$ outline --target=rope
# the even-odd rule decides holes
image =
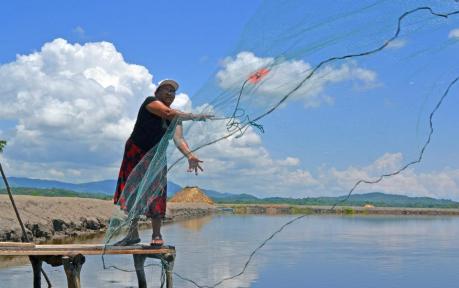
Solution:
[[[25,227],[21,218],[18,210],[15,203],[12,192],[11,191],[6,176],[2,167],[1,162],[0,165],[0,172],[2,176],[4,182],[12,205],[18,221],[20,225],[22,232],[22,236],[21,238],[22,242],[31,242],[28,237],[26,232]],[[43,269],[44,268],[40,268],[41,272],[45,279],[47,283],[48,287],[52,287],[50,280],[47,275]]]

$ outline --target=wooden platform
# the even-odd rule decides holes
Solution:
[[[160,259],[163,264],[166,271],[166,287],[172,288],[172,271],[176,253],[174,246],[153,247],[146,243],[129,246],[115,246],[100,244],[73,244],[51,245],[36,245],[32,243],[0,242],[0,255],[9,256],[29,256],[34,270],[34,288],[41,287],[41,280],[40,271],[43,261],[53,266],[64,265],[64,269],[66,273],[68,282],[68,287],[75,288],[80,287],[80,270],[85,261],[84,255],[121,254],[132,254],[134,259],[134,264],[138,278],[139,287],[147,287],[145,278],[144,267],[145,258],[155,258]]]
[[[147,255],[160,254],[175,253],[175,247],[171,246],[166,246],[159,248],[155,248],[146,243],[139,244],[131,246],[113,246],[101,244],[71,244],[49,245],[36,245],[32,243],[2,242],[0,242],[0,256],[18,256],[22,255],[28,256],[49,255],[72,256],[77,254],[88,255],[117,254],[140,254]]]

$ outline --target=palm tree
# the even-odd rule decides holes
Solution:
[[[3,151],[3,149],[6,145],[8,143],[4,140],[0,140],[0,153],[4,152]]]

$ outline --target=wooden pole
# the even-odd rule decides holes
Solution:
[[[64,268],[67,278],[68,288],[81,288],[80,274],[82,266],[83,265],[85,261],[85,257],[83,255],[79,254],[73,257],[69,256],[66,256],[62,257],[62,260]]]
[[[5,174],[2,167],[1,162],[0,164],[0,172],[2,176],[4,182],[11,202],[22,231],[23,236],[22,239],[23,242],[30,242],[27,235],[24,224],[23,223],[16,205],[11,191]],[[47,275],[43,269],[42,270],[41,265],[40,263],[40,268],[41,272],[44,276],[49,288],[52,287],[51,283]],[[33,262],[32,265],[34,265]]]
[[[36,288],[41,288],[41,274],[40,274],[42,270],[42,259],[39,258],[41,257],[29,256],[30,261],[32,265],[33,271],[33,287]]]
[[[23,238],[23,242],[30,242],[27,235],[25,228],[25,227],[20,216],[17,208],[12,194],[6,177],[2,167],[0,163],[0,171],[8,193],[10,201],[11,201],[12,205],[18,221],[20,225],[21,231],[22,229]]]
[[[145,276],[144,265],[146,258],[146,256],[141,254],[133,254],[134,262],[134,264],[137,276],[138,282],[138,287],[141,288],[147,288],[146,278]]]
[[[167,263],[165,268],[166,272],[166,288],[173,288],[173,271],[175,259],[175,254],[166,254],[164,258],[164,259],[166,262]]]

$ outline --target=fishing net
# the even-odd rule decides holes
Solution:
[[[231,156],[241,152],[244,147],[240,143],[258,142],[258,135],[284,129],[283,125],[294,125],[295,129],[286,129],[290,134],[284,133],[282,141],[294,143],[299,138],[314,138],[313,132],[319,129],[330,129],[330,134],[341,134],[343,142],[332,144],[337,153],[345,153],[351,145],[354,151],[362,150],[357,146],[370,147],[372,142],[387,143],[369,151],[373,156],[388,150],[397,151],[403,150],[407,160],[400,167],[384,166],[382,170],[375,170],[374,178],[358,182],[359,178],[349,178],[349,194],[360,184],[370,184],[420,161],[433,133],[432,123],[434,114],[448,95],[454,91],[459,73],[459,57],[449,57],[458,46],[459,6],[456,1],[263,1],[242,32],[239,40],[203,86],[180,107],[187,112],[215,115],[207,121],[183,121],[184,134],[192,151],[200,155],[227,152],[219,158],[204,163],[213,169],[209,175],[218,189],[218,179],[230,177],[244,177],[219,168],[219,161],[231,160]],[[172,177],[185,186],[199,184],[200,179],[184,176],[188,165],[185,157],[174,148],[173,139],[178,121],[172,121],[161,141],[145,155],[129,176],[124,191],[127,208],[118,208],[111,220],[105,239],[106,244],[112,244],[126,233],[126,229],[133,220],[148,214],[150,196],[163,194],[167,182],[166,177]],[[404,139],[389,139],[394,127],[404,130]],[[361,139],[346,139],[345,133],[351,129],[360,131]],[[294,122],[297,113],[309,115],[310,122]],[[330,125],[328,118],[342,119],[342,125]],[[362,161],[369,156],[358,154],[355,160]],[[400,114],[404,114],[403,123],[398,123]],[[347,121],[350,114],[354,115],[352,122]],[[384,106],[392,109],[375,109]]]

